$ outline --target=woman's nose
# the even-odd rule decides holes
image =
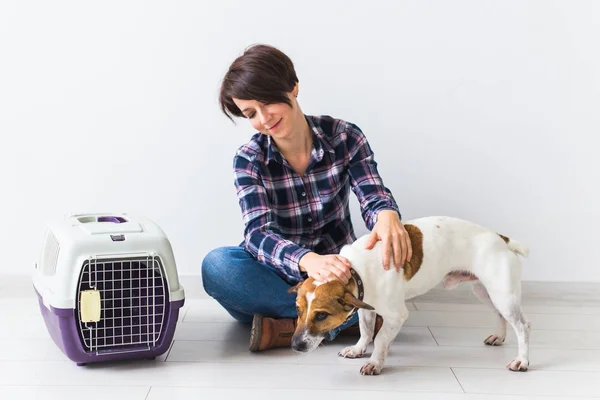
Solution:
[[[259,117],[261,124],[268,127],[267,123],[270,121],[271,117],[270,118],[270,114],[267,110],[263,109],[263,110],[258,111]]]

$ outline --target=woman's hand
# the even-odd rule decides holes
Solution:
[[[378,213],[377,221],[368,238],[365,248],[371,250],[379,239],[383,242],[383,263],[384,269],[389,270],[391,262],[390,257],[392,254],[396,270],[399,272],[406,262],[410,260],[412,256],[412,248],[410,238],[399,217],[397,212],[390,210],[383,210]]]
[[[299,264],[300,270],[308,273],[308,275],[318,281],[327,282],[337,279],[341,280],[345,284],[347,284],[351,276],[350,271],[350,262],[344,257],[335,254],[327,255],[319,255],[312,252],[306,254],[300,259]]]

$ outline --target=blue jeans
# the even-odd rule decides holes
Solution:
[[[221,247],[213,250],[207,254],[202,263],[202,280],[205,291],[223,306],[234,319],[246,323],[251,323],[255,314],[273,318],[297,318],[296,303],[296,293],[286,293],[291,286],[273,268],[256,260],[242,247],[235,246],[233,247]],[[325,340],[333,340],[340,331],[358,322],[358,315],[356,312],[351,318],[339,327],[329,332]]]

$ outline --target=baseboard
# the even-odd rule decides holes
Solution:
[[[522,284],[523,304],[536,305],[547,305],[596,306],[600,307],[600,283],[592,282],[554,282],[524,281]],[[31,276],[23,274],[2,274],[0,278],[0,298],[18,298],[35,296]],[[472,293],[469,284],[463,284],[452,290],[446,290],[439,285],[428,293],[413,300],[415,301],[430,302],[473,303],[479,302]],[[185,290],[186,299],[206,299],[210,298],[203,289],[201,274],[190,274],[188,275],[180,275],[180,282]]]

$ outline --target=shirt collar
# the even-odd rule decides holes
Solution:
[[[304,115],[313,133],[313,148],[310,155],[318,161],[321,161],[323,157],[324,151],[326,151],[334,154],[335,151],[322,129],[316,122],[314,117]],[[266,135],[267,137],[267,154],[265,160],[265,164],[267,164],[273,160],[283,164],[283,159],[281,154],[274,144],[271,136]]]
[[[313,132],[313,140],[315,144],[315,148],[319,145],[319,149],[323,148],[322,149],[331,153],[335,153],[335,151],[331,144],[327,138],[320,125],[316,123],[318,120],[318,118],[309,116],[305,116],[306,119]]]
[[[273,160],[279,162],[279,163],[283,163],[282,155],[281,154],[272,141],[272,136],[264,135],[267,136],[267,154],[265,160],[265,164],[267,164],[271,161]]]

